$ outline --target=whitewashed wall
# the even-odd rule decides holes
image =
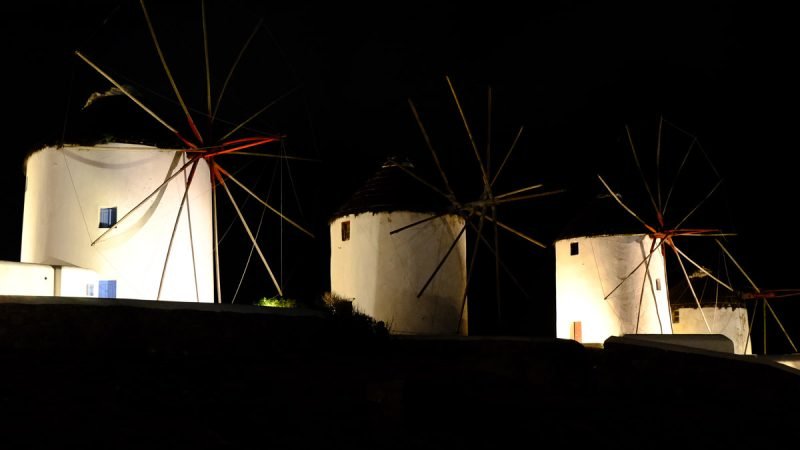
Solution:
[[[99,291],[99,276],[96,271],[75,267],[61,266],[54,267],[55,280],[54,291],[52,295],[67,297],[98,297]]]
[[[601,343],[611,336],[620,336],[624,334],[671,333],[671,318],[667,295],[664,260],[661,247],[653,253],[648,268],[646,263],[635,269],[650,253],[652,238],[645,234],[582,237],[559,240],[555,243],[556,259],[556,332],[558,338],[570,339],[577,338],[573,333],[575,323],[579,323],[581,343]],[[578,255],[571,255],[571,243],[578,244]],[[631,276],[611,294],[612,290],[632,272]]]
[[[54,268],[48,265],[30,264],[16,262],[0,261],[0,295],[44,296],[50,296],[54,295],[54,289],[55,277]]]
[[[700,308],[688,307],[675,308],[677,321],[673,321],[673,332],[677,334],[704,334],[709,333],[721,334],[733,341],[735,354],[752,354],[752,346],[748,334],[749,330],[747,312],[745,308],[703,306],[701,315]],[[708,328],[703,318],[703,313],[708,324]]]
[[[26,186],[22,238],[21,261],[41,264],[77,266],[96,271],[102,280],[117,280],[116,295],[121,298],[156,299],[170,238],[185,188],[184,175],[177,176],[128,218],[118,224],[101,240],[92,247],[91,242],[107,230],[99,227],[99,209],[116,206],[118,220],[144,199],[185,163],[185,153],[127,144],[105,144],[97,147],[68,146],[63,148],[48,147],[31,154],[26,163]],[[160,300],[213,302],[211,187],[207,163],[200,161],[189,194],[189,208],[184,207],[173,244]],[[191,216],[191,241],[189,235],[189,212]]]
[[[464,220],[457,216],[444,216],[392,235],[390,231],[430,216],[424,213],[397,211],[399,212],[364,213],[337,218],[330,225],[331,245],[331,289],[333,293],[354,300],[354,306],[366,314],[387,324],[393,334],[456,334],[459,329],[462,334],[466,334],[466,311],[461,322],[459,318],[466,281],[466,234],[462,235],[452,253],[422,297],[416,298],[418,293],[464,225]],[[341,228],[344,221],[350,221],[350,239],[343,242]]]

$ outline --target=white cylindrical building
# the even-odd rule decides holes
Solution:
[[[165,182],[188,162],[186,152],[131,144],[104,144],[96,146],[47,147],[32,153],[26,161],[26,183],[21,252],[21,262],[61,266],[72,266],[90,269],[99,275],[98,296],[138,299],[213,302],[213,287],[212,188],[208,166],[204,160],[199,161],[185,204],[181,209],[189,169]]]
[[[465,306],[462,316],[462,306],[466,284],[466,234],[458,235],[465,225],[464,218],[454,214],[444,214],[397,233],[391,232],[407,225],[439,215],[450,206],[448,202],[413,178],[393,162],[387,162],[334,216],[330,224],[331,252],[331,292],[352,301],[357,310],[385,323],[393,334],[444,335],[467,334],[467,312]],[[422,295],[418,294],[454,242],[454,248]],[[414,170],[407,162],[404,170]]]
[[[660,247],[651,254],[654,239],[645,234],[586,236],[567,238],[556,241],[556,324],[557,338],[573,339],[586,343],[603,343],[609,336],[621,336],[625,334],[666,334],[672,332],[663,254]]]
[[[632,220],[609,196],[594,200],[569,227],[555,243],[556,263],[556,333],[558,338],[572,339],[585,343],[602,344],[608,337],[629,334],[672,334],[664,253],[664,248],[659,239],[648,234],[634,231],[644,228]]]

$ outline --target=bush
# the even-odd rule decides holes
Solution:
[[[255,302],[255,306],[261,306],[281,308],[296,308],[297,302],[293,299],[284,298],[279,296],[277,297],[263,297],[259,300]]]
[[[383,321],[377,321],[373,318],[357,309],[353,304],[353,300],[344,298],[336,294],[329,292],[325,292],[322,297],[323,302],[331,314],[337,319],[346,321],[358,327],[366,327],[372,334],[381,335],[389,335],[389,330]]]

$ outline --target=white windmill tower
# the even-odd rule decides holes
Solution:
[[[750,336],[740,330],[725,329],[719,325],[725,323],[747,323],[745,310],[720,310],[710,320],[692,283],[689,271],[706,277],[732,293],[732,287],[684,252],[689,240],[706,240],[726,235],[715,228],[688,228],[684,226],[717,190],[722,181],[695,137],[661,119],[658,129],[655,164],[656,180],[654,188],[645,177],[630,128],[626,127],[626,139],[649,200],[655,211],[655,221],[648,223],[630,207],[626,198],[612,189],[602,176],[598,177],[607,195],[603,201],[608,212],[612,206],[637,222],[638,230],[622,233],[618,231],[566,236],[556,242],[557,336],[589,343],[602,343],[607,337],[628,334],[670,334],[680,331],[690,333],[700,332],[694,325],[675,330],[668,292],[668,253],[675,257],[681,277],[685,279],[697,309],[679,314],[686,324],[698,322],[688,317],[696,313],[705,333],[724,333],[734,342],[736,350],[742,351],[748,346],[742,339]],[[679,181],[692,184],[683,192],[691,194],[681,200],[689,204],[677,221],[669,221],[678,193],[676,186]],[[671,166],[662,155],[670,145],[683,151]],[[687,163],[693,159],[706,163],[700,172],[690,174]],[[673,184],[667,189],[661,190],[664,179]],[[743,313],[746,317],[742,322],[738,316]],[[671,134],[664,133],[665,125]],[[736,318],[724,317],[733,313]]]
[[[409,101],[412,112],[441,179],[441,184],[425,180],[410,163],[396,160],[389,160],[336,215],[331,222],[331,290],[336,294],[353,300],[356,307],[377,320],[385,322],[393,333],[434,334],[467,334],[467,297],[479,247],[485,245],[493,256],[496,279],[495,301],[500,304],[499,284],[500,270],[510,272],[500,259],[498,247],[498,230],[503,230],[538,246],[545,245],[498,219],[497,208],[501,205],[554,194],[561,191],[533,192],[541,188],[541,184],[526,186],[501,194],[494,193],[494,185],[512,154],[523,131],[522,126],[515,135],[501,163],[494,169],[489,165],[492,93],[488,92],[489,131],[487,135],[486,153],[482,155],[452,82],[446,78],[458,114],[467,136],[465,143],[477,162],[480,176],[481,195],[474,201],[459,201],[414,103]],[[467,228],[471,229],[475,235],[468,262]],[[486,237],[489,222],[495,232]],[[464,160],[461,156],[459,163],[463,170]]]
[[[272,105],[274,101],[242,121],[234,124],[217,140],[200,132],[171,72],[143,0],[141,10],[164,70],[191,131],[191,137],[187,138],[144,103],[129,86],[124,85],[81,52],[75,52],[78,57],[114,86],[109,90],[127,97],[183,143],[183,148],[167,149],[119,143],[86,146],[72,145],[45,148],[31,154],[26,161],[27,184],[23,225],[21,262],[68,265],[91,269],[99,274],[98,294],[102,297],[121,297],[139,299],[208,302],[220,299],[220,277],[217,216],[217,186],[224,191],[261,260],[278,294],[284,293],[256,239],[257,234],[247,222],[228,185],[230,181],[273,213],[305,234],[312,235],[262,199],[220,164],[225,157],[232,155],[287,158],[284,153],[278,155],[261,151],[265,145],[281,141],[281,137],[248,131],[247,125]],[[204,1],[201,5],[206,78],[207,110],[198,114],[206,117],[211,129],[224,92],[238,61],[233,66],[213,106],[205,7]],[[250,35],[239,57],[251,42]]]
[[[461,308],[461,299],[466,287],[466,238],[463,232],[464,218],[449,210],[449,203],[436,196],[431,196],[424,186],[408,175],[415,170],[410,162],[390,159],[336,212],[330,225],[331,235],[331,290],[338,295],[353,299],[358,309],[371,317],[384,321],[394,334],[453,334]],[[439,269],[440,276],[421,292],[422,285],[451,245],[454,245],[450,256]],[[419,222],[413,233],[392,233],[397,227]],[[461,330],[466,334],[466,313],[461,318]]]

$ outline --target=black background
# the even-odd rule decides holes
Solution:
[[[363,5],[208,1],[207,6],[214,89],[220,89],[228,69],[260,17],[265,20],[229,85],[219,117],[239,122],[280,95],[287,96],[250,125],[259,131],[286,134],[288,153],[318,159],[321,163],[294,162],[273,178],[272,201],[284,195],[284,209],[318,234],[314,241],[265,221],[267,255],[280,255],[287,296],[314,298],[328,287],[328,218],[387,156],[406,155],[432,180],[437,176],[407,102],[413,99],[462,201],[480,194],[480,174],[444,77],[451,76],[482,150],[487,143],[487,88],[492,86],[492,143],[495,168],[521,124],[525,132],[496,187],[498,193],[541,182],[549,189],[565,189],[566,193],[500,211],[506,222],[546,243],[554,242],[587,201],[603,191],[595,175],[603,174],[639,212],[648,207],[625,138],[625,124],[629,125],[650,182],[659,118],[697,137],[724,181],[711,200],[719,214],[701,216],[708,224],[737,234],[728,245],[759,286],[768,289],[799,287],[792,258],[800,249],[794,236],[797,122],[797,30],[788,6],[757,6],[743,2],[668,2],[655,4],[571,2],[532,3],[494,2],[474,6],[412,2]],[[80,112],[88,93],[107,89],[109,84],[72,54],[77,48],[104,67],[132,82],[153,106],[185,135],[190,133],[175,102],[161,100],[150,91],[173,98],[153,46],[138,2],[31,2],[6,7],[2,16],[5,160],[3,208],[7,210],[0,259],[18,260],[24,185],[23,159],[28,152],[52,143],[135,136],[152,143],[172,143],[173,137],[124,98],[111,98]],[[552,248],[541,250],[511,236],[501,241],[501,256],[527,290],[527,299],[504,279],[504,326],[495,325],[493,303],[486,300],[474,307],[478,333],[553,335],[554,257]],[[202,111],[205,100],[199,1],[147,5],[171,68],[189,105]],[[231,232],[223,271],[230,299],[250,249]],[[684,212],[704,196],[719,178],[699,162],[683,182],[697,197],[683,199]],[[253,259],[240,303],[274,293]],[[258,163],[242,170],[265,193],[275,166]],[[474,292],[492,292],[492,258],[481,258]],[[774,304],[790,323],[793,309],[789,299]],[[251,206],[249,218],[257,223],[260,210]],[[211,129],[200,127],[217,138],[224,126]],[[678,159],[685,147],[670,154]]]

